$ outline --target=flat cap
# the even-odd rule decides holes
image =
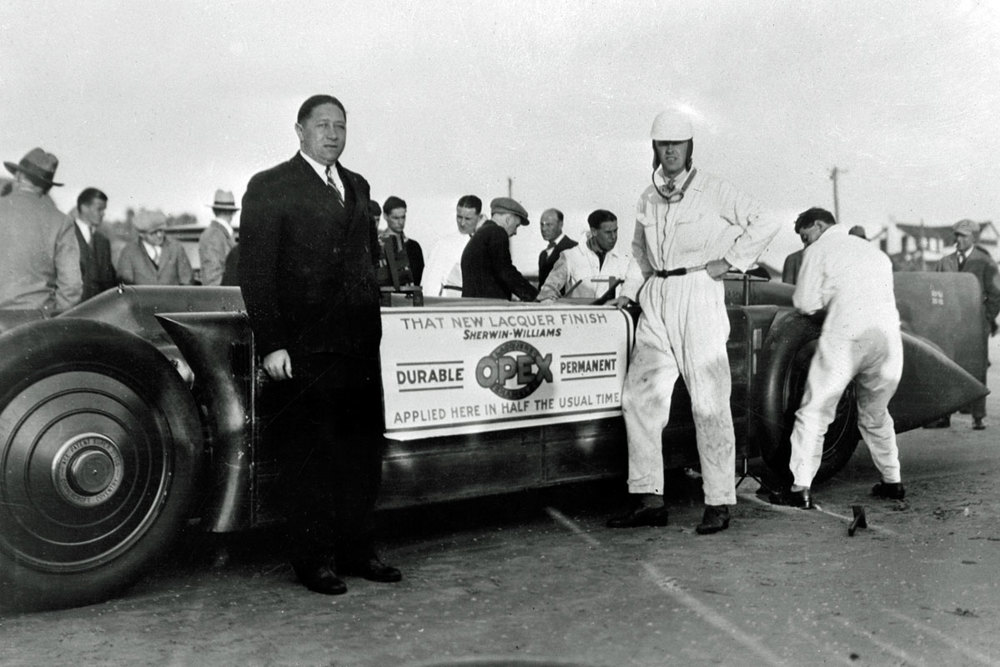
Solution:
[[[963,219],[953,225],[953,230],[955,234],[977,236],[980,231],[980,227],[978,223],[968,219]]]
[[[151,210],[141,209],[135,213],[132,223],[134,227],[137,231],[144,232],[151,232],[160,229],[166,228],[167,219],[165,214],[158,210]]]
[[[500,213],[511,213],[521,217],[521,225],[529,225],[528,213],[525,208],[512,198],[504,197],[499,197],[492,200],[490,206],[491,210],[491,214]]]

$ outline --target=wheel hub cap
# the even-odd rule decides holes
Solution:
[[[122,457],[116,444],[108,437],[93,432],[76,436],[62,445],[53,460],[53,482],[59,493],[66,501],[81,507],[92,507],[100,504],[112,497],[122,483],[124,472]]]

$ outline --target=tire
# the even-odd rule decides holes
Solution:
[[[69,318],[59,318],[20,327],[0,337],[0,537],[0,578],[6,603],[11,607],[35,609],[81,605],[107,599],[135,581],[149,561],[162,555],[186,521],[202,463],[202,434],[194,399],[172,365],[147,341],[107,324]]]
[[[821,330],[821,326],[805,316],[795,314],[779,322],[773,327],[766,340],[760,357],[762,369],[758,376],[756,396],[759,419],[759,445],[761,457],[768,469],[783,482],[790,483],[789,459],[791,450],[790,437],[794,426],[795,416],[804,394],[809,367]],[[822,461],[813,483],[821,483],[839,472],[851,458],[860,438],[857,426],[857,404],[853,382],[847,387],[838,404],[834,420],[828,428],[824,441]]]

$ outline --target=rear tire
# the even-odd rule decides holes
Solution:
[[[134,582],[152,560],[161,556],[186,521],[202,462],[202,434],[196,406],[180,376],[163,355],[143,339],[104,323],[68,318],[59,318],[20,327],[0,337],[0,532],[0,581],[6,589],[2,599],[11,607],[36,609],[79,605],[104,600]]]
[[[761,354],[762,371],[759,375],[757,387],[761,458],[772,473],[785,483],[790,483],[789,461],[791,449],[790,438],[795,423],[795,413],[801,404],[809,368],[821,330],[818,324],[801,315],[794,315],[782,321],[769,333]],[[821,483],[839,472],[851,458],[860,438],[857,426],[857,404],[853,382],[847,387],[838,404],[834,420],[829,426],[825,437],[821,464],[813,483]]]

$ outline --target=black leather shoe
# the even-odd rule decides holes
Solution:
[[[401,581],[402,575],[400,570],[384,563],[375,556],[361,561],[350,561],[344,564],[338,564],[337,571],[338,575],[353,576],[358,576],[371,581],[386,583],[392,583]]]
[[[986,426],[984,422],[983,418],[975,418],[973,428],[975,430],[985,430]]]
[[[796,491],[786,488],[779,492],[770,493],[769,500],[770,504],[780,505],[804,509],[814,509],[810,489]]]
[[[668,523],[668,512],[666,507],[652,507],[638,506],[626,514],[609,519],[606,524],[608,528],[626,528],[648,526],[666,526]]]
[[[727,529],[729,525],[730,519],[728,505],[716,506],[706,505],[702,521],[696,528],[696,533],[701,535],[712,534]]]
[[[881,481],[872,487],[872,495],[878,498],[897,500],[902,500],[905,496],[905,489],[901,483],[887,483]]]
[[[329,595],[339,595],[347,592],[347,587],[344,581],[340,579],[328,564],[321,564],[293,562],[293,568],[301,583],[310,590],[319,593]]]

